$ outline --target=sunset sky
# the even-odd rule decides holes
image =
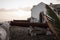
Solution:
[[[47,4],[54,3],[54,4],[59,3],[60,5],[60,0],[0,0],[0,21],[6,21],[16,19],[21,20],[25,20],[31,16],[31,8],[34,6],[32,5],[37,5],[38,3],[43,2]]]

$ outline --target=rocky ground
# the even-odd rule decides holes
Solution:
[[[57,40],[55,36],[51,35],[47,35],[49,36],[46,35],[43,35],[39,34],[41,35],[31,36],[29,35],[26,27],[19,27],[13,26],[15,27],[11,27],[10,30],[10,40]]]

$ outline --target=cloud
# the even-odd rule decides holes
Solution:
[[[32,10],[31,9],[31,7],[26,7],[24,8],[19,8],[19,10],[28,11]]]
[[[8,11],[6,12],[11,11],[16,11],[20,10],[25,11],[30,11],[31,9],[31,7],[27,7],[23,8],[16,8],[8,9],[2,8],[1,7],[0,12],[3,11]]]

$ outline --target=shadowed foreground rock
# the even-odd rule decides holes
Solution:
[[[47,36],[48,35],[42,35],[32,36],[28,35],[28,32],[26,27],[19,27],[13,26],[15,27],[11,27],[10,30],[11,35],[9,36],[11,37],[10,40],[57,40],[55,36],[51,35]]]

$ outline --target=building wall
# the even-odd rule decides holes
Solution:
[[[39,15],[42,11],[43,12],[46,14],[46,12],[45,3],[40,2],[42,3],[39,4],[34,6],[33,7],[31,10],[31,17],[35,18],[37,22],[38,20],[39,22]]]

